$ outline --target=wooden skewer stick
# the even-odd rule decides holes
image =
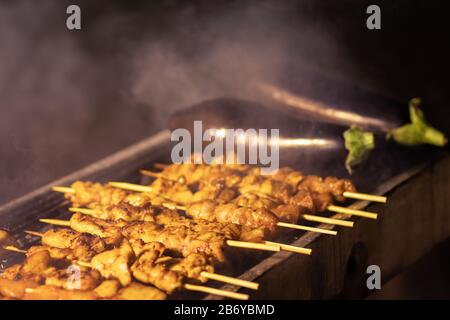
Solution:
[[[301,225],[293,224],[283,222],[279,222],[278,221],[277,226],[301,230],[319,233],[333,235],[337,235],[337,231],[314,227],[305,226]]]
[[[344,197],[353,199],[370,201],[372,202],[387,203],[387,197],[383,196],[369,194],[354,192],[349,192],[347,191],[343,193],[343,195]]]
[[[334,212],[363,217],[373,219],[377,219],[378,214],[366,211],[353,209],[349,208],[331,205],[327,207],[327,210]]]
[[[279,245],[282,251],[286,251],[303,254],[307,255],[311,255],[312,251],[312,249],[300,247],[274,242],[269,241],[265,241],[265,244],[272,245]]]
[[[312,249],[294,246],[270,241],[265,241],[266,244],[273,245],[279,245],[281,249],[281,251],[286,251],[303,254],[307,255],[311,255],[312,251]]]
[[[71,225],[70,221],[65,220],[53,219],[39,219],[40,222],[49,224],[61,226],[65,226],[70,227]]]
[[[335,212],[358,216],[373,219],[377,219],[377,214],[375,213],[359,210],[352,209],[338,206],[331,205],[327,207],[327,210]],[[118,182],[110,182],[109,184],[116,187],[128,190],[144,192],[149,192],[153,189],[151,187],[128,183]],[[324,218],[320,217],[316,217],[315,220],[309,220],[312,221],[321,222],[329,224],[334,224],[344,226],[351,226],[347,223],[331,223],[331,221],[325,222],[319,220]],[[180,205],[179,210],[185,210],[185,207],[181,206]],[[337,219],[333,219],[336,221],[341,221]]]
[[[253,282],[244,280],[209,272],[204,271],[199,275],[209,279],[218,281],[235,285],[255,290],[258,290],[260,284]],[[41,237],[43,236],[43,233],[32,231],[25,230],[25,233]],[[76,263],[82,266],[93,268],[90,263],[81,261],[76,261]],[[5,246],[5,249],[22,253],[26,253],[26,251],[18,249],[14,247],[11,247],[8,249]],[[161,263],[168,260],[173,259],[170,257],[163,257],[159,259],[158,258],[157,263]]]
[[[152,190],[152,188],[148,186],[145,186],[136,184],[121,182],[109,182],[108,184],[111,186],[118,188],[132,191],[143,192],[151,192]]]
[[[27,230],[23,231],[28,234],[33,235],[38,237],[42,237],[43,235],[43,233],[34,231]]]
[[[191,291],[195,291],[207,293],[236,299],[241,300],[248,300],[249,296],[246,294],[237,293],[224,290],[217,289],[204,286],[200,286],[185,284],[184,288]],[[257,283],[216,274],[207,272],[202,272],[200,275],[210,279],[245,287],[256,290],[259,288],[259,284]],[[9,251],[11,251],[26,254],[28,251],[17,248],[13,246],[6,246],[2,248]],[[79,261],[75,262],[81,266],[92,267],[90,263]],[[34,234],[39,234],[32,231],[26,231],[27,233]],[[27,292],[32,292],[32,290],[30,291],[27,287]],[[46,220],[53,220],[51,219],[43,219]]]
[[[75,193],[75,190],[73,188],[61,186],[55,186],[51,188],[53,189],[52,190],[57,192],[66,193]]]
[[[248,300],[250,295],[246,294],[238,293],[214,288],[203,286],[189,284],[185,284],[183,287],[187,290],[201,292],[210,294],[215,295],[231,298],[239,300]]]
[[[369,194],[354,192],[349,192],[345,191],[347,192],[343,192],[342,196],[353,199],[363,200],[375,202],[385,203],[387,202],[387,198],[388,197]],[[256,194],[260,196],[265,197],[272,200],[273,201],[278,201],[279,203],[279,200],[266,194],[259,192],[253,192]]]
[[[8,251],[16,252],[25,254],[28,252],[25,250],[23,250],[13,246],[6,246],[2,247],[2,248]]]
[[[234,285],[247,288],[254,290],[258,290],[259,288],[259,284],[254,282],[249,281],[236,278],[222,275],[214,273],[204,271],[200,273],[200,276],[202,276],[211,280],[219,281],[222,282]]]
[[[233,240],[227,240],[226,242],[228,246],[233,247],[262,250],[265,251],[270,251],[277,252],[281,249],[279,245],[270,245],[262,243],[249,242]]]
[[[170,181],[172,181],[178,183],[182,185],[186,184],[186,178],[183,176],[181,176],[176,179],[174,179],[166,177],[160,173],[156,172],[154,172],[147,170],[143,169],[139,171],[142,175],[147,176],[163,179]]]
[[[158,178],[164,178],[168,180],[176,181],[177,180],[170,179],[166,177],[162,176],[162,173],[155,172],[144,169],[142,169],[139,171],[141,175],[148,176]]]
[[[68,210],[75,213],[78,212],[87,215],[91,216],[95,216],[97,212],[96,210],[87,208],[80,208],[70,207]]]
[[[244,287],[255,290],[258,290],[259,286],[259,284],[254,282],[244,280],[218,274],[204,271],[200,273],[200,276],[204,277],[208,279],[222,282],[235,285],[237,286]],[[92,268],[92,266],[89,262],[77,261],[75,262],[81,266]],[[170,257],[164,257],[157,260],[157,263],[161,263],[163,258],[168,258],[165,260],[169,260],[172,258]]]
[[[345,220],[336,219],[323,217],[313,215],[309,215],[305,214],[301,216],[306,220],[309,221],[318,222],[322,223],[327,224],[337,225],[347,227],[352,227],[354,226],[354,222]]]
[[[227,245],[231,247],[247,248],[252,249],[262,250],[269,251],[280,251],[280,247],[278,246],[268,245],[260,243],[247,242],[243,241],[227,240]],[[39,221],[44,223],[61,226],[65,226],[69,227],[71,226],[70,221],[65,220],[53,219],[39,219]]]

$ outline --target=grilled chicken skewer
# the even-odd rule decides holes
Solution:
[[[262,227],[267,229],[269,234],[272,234],[277,226],[335,235],[335,231],[322,228],[316,228],[298,225],[291,223],[280,221],[276,214],[263,207],[258,207],[254,208],[240,206],[235,203],[229,203],[223,204],[217,201],[206,200],[193,202],[181,201],[189,204],[185,206],[177,206],[170,202],[162,202],[162,204],[170,208],[178,208],[182,210],[192,206],[196,208],[201,205],[212,202],[215,206],[219,206],[222,209],[220,217],[213,218],[213,221],[218,221],[222,223],[230,223],[241,224],[253,228],[258,228]],[[152,187],[145,186],[134,184],[118,182],[109,182],[112,186],[123,189],[141,192],[141,198],[143,202],[146,199],[151,202],[151,195],[147,194],[152,191]],[[295,219],[302,218],[309,221],[318,222],[326,224],[337,225],[348,227],[353,227],[354,223],[350,221],[341,220],[306,214],[301,214]],[[194,214],[186,213],[194,219],[203,218],[201,219],[212,220]],[[283,212],[280,206],[279,215],[283,218]],[[270,197],[270,195],[263,194],[263,197]],[[300,207],[293,205],[294,208],[300,209]],[[206,216],[211,214],[206,214]]]
[[[146,170],[140,170],[145,175],[166,179],[173,182],[177,182],[184,181],[192,183],[203,183],[209,185],[215,184],[220,181],[229,187],[238,187],[241,194],[251,191],[263,193],[268,193],[287,203],[302,205],[302,198],[309,195],[314,201],[314,210],[321,212],[326,210],[360,216],[375,219],[377,214],[371,213],[367,213],[360,210],[353,210],[333,205],[333,199],[340,202],[344,201],[346,196],[358,199],[386,203],[386,197],[357,193],[355,187],[349,180],[345,179],[340,180],[333,177],[328,177],[324,179],[317,176],[304,176],[300,173],[288,168],[282,168],[275,175],[268,177],[259,174],[259,169],[246,166],[240,166],[245,169],[237,171],[226,166],[217,165],[209,166],[198,166],[186,164],[168,166],[163,172],[157,173]],[[175,176],[178,172],[182,173],[182,179]],[[241,172],[247,172],[247,175],[242,176]]]
[[[127,223],[123,221],[108,221],[85,215],[78,213],[74,213],[69,221],[50,219],[40,219],[41,222],[70,227],[76,231],[89,233],[103,238],[112,239],[119,239],[123,237],[133,241],[141,240],[145,243],[152,242],[161,242],[170,250],[176,251],[185,256],[191,253],[201,252],[214,258],[217,262],[221,263],[225,262],[225,251],[227,247],[231,247],[235,245],[236,241],[230,242],[229,236],[215,231],[209,231],[199,232],[188,228],[184,226],[168,226],[164,228],[154,222],[138,221]],[[264,245],[258,244],[258,250],[279,251],[280,247],[269,245]],[[246,241],[246,244],[250,245],[252,244]]]
[[[114,241],[107,241],[110,239],[103,239],[97,236],[92,235],[88,233],[79,233],[70,229],[51,229],[42,234],[37,232],[27,231],[27,233],[33,235],[41,237],[41,242],[45,248],[49,248],[65,250],[69,250],[70,254],[74,259],[82,261],[90,261],[92,257],[116,245],[118,245],[119,239],[115,238]]]
[[[258,289],[258,283],[243,280],[214,273],[214,268],[211,262],[211,259],[206,258],[201,254],[194,253],[187,256],[184,261],[184,271],[188,274],[198,275],[197,278],[208,279],[219,281],[256,290]],[[72,248],[77,241],[73,240],[67,241],[67,234],[69,234],[71,238],[81,237],[85,234],[81,234],[69,229],[58,229],[56,230],[50,230],[44,233],[42,233],[31,231],[25,231],[29,234],[40,237],[43,244],[49,246],[49,248],[68,249]],[[160,257],[165,249],[162,244],[156,243],[143,244],[142,242],[136,241],[130,243],[133,253],[137,256],[141,255],[143,251],[150,250],[148,249],[156,250],[155,248],[161,251]],[[88,255],[92,258],[88,260],[78,260],[78,263],[80,263],[99,260],[98,256],[102,256],[102,253],[107,251],[105,246],[103,251],[98,250],[98,246],[95,243],[91,248],[85,247],[85,251],[91,250],[93,252]],[[199,270],[200,265],[205,265],[205,270]],[[168,256],[164,256],[164,259],[170,258],[170,260],[175,261],[175,259]],[[120,250],[117,250],[112,253],[120,253]],[[95,265],[105,265],[100,262]],[[101,238],[96,237],[100,243]],[[190,261],[191,263],[187,265],[186,261]],[[122,252],[127,252],[127,250],[122,250]],[[76,257],[76,253],[71,256]],[[190,278],[194,278],[193,276],[189,276]]]
[[[137,258],[134,255],[133,249],[127,240],[123,240],[122,244],[117,248],[100,253],[92,258],[92,262],[87,262],[77,261],[76,263],[83,268],[89,268],[98,274],[111,281],[111,279],[118,280],[124,288],[132,284],[132,277],[142,282],[153,285],[157,288],[171,294],[174,290],[183,289],[194,291],[198,291],[243,300],[247,300],[249,295],[184,283],[185,280],[193,279],[202,282],[206,282],[210,275],[216,280],[220,281],[224,279],[228,280],[233,279],[233,284],[243,285],[253,289],[257,289],[258,285],[251,282],[224,276],[212,273],[213,269],[212,261],[199,254],[192,254],[185,258],[180,259],[165,257],[164,261],[160,262],[164,248],[162,244],[158,243],[150,243],[145,246],[145,250],[141,252]],[[46,285],[56,286],[64,288],[63,283],[70,283],[65,279],[57,279],[55,277],[46,279]],[[30,254],[26,252],[29,257],[33,257],[34,265],[36,265],[36,258],[47,252],[39,251],[35,253]],[[81,290],[95,290],[97,282],[88,287],[85,284]],[[47,262],[43,264],[41,260],[40,263],[46,266]],[[41,235],[45,238],[45,233]],[[173,261],[169,265],[168,261]],[[41,266],[39,270],[44,269]]]
[[[35,251],[31,250],[25,252],[27,257],[23,265],[17,264],[6,269],[0,276],[0,295],[10,299],[53,300],[88,300],[109,298],[120,299],[128,299],[161,300],[166,298],[166,294],[162,291],[154,287],[144,286],[134,282],[122,288],[118,280],[106,280],[102,281],[101,276],[97,270],[80,266],[75,266],[69,261],[50,258],[48,251],[44,250]],[[72,279],[70,277],[76,269],[76,278]]]
[[[252,194],[264,195],[272,198],[284,204],[297,206],[309,212],[322,212],[326,210],[373,219],[377,219],[377,214],[360,210],[351,209],[339,206],[333,205],[333,200],[340,201],[344,201],[343,193],[357,191],[350,181],[345,179],[340,180],[333,177],[328,177],[324,179],[316,176],[309,176],[305,177],[299,173],[288,168],[280,169],[277,174],[270,177],[254,174],[258,169],[248,169],[250,174],[241,177],[235,174],[230,174],[233,178],[227,180],[230,169],[226,168],[221,176],[217,177],[216,180],[198,180],[202,183],[206,181],[206,189],[213,189],[218,185],[229,186],[227,190],[232,190],[237,187],[241,195]],[[187,201],[192,202],[206,199],[204,198],[198,199],[198,194],[205,193],[200,190]],[[147,191],[154,191],[156,185],[162,184],[157,179],[150,187]],[[153,174],[163,178],[159,180],[167,179],[161,173]],[[167,178],[173,183],[179,181],[171,178]],[[216,195],[216,196],[223,195],[223,192]]]
[[[117,300],[164,300],[168,297],[164,292],[154,287],[143,285],[134,281],[128,286],[120,289],[115,296],[99,296],[99,291],[64,290],[60,288],[52,286],[42,286],[34,288],[25,288],[25,294],[22,299],[25,300],[89,300],[110,298]],[[98,290],[103,290],[103,287],[111,287],[111,281],[106,281],[98,287]]]
[[[127,201],[141,205],[137,207],[123,201],[116,205],[108,206],[102,209],[93,211],[85,208],[78,209],[70,208],[74,212],[80,212],[104,219],[125,219],[129,221],[137,220],[140,221],[155,221],[166,225],[166,226],[194,224],[200,221],[205,224],[207,220],[208,225],[215,224],[229,227],[238,225],[243,226],[241,230],[235,230],[226,234],[232,239],[236,239],[237,237],[241,240],[252,242],[263,242],[265,237],[274,234],[274,225],[271,221],[276,223],[277,217],[262,207],[255,210],[248,208],[240,208],[236,206],[225,208],[220,219],[213,218],[211,215],[203,217],[195,214],[189,214],[195,221],[180,218],[175,212],[164,212],[156,214],[157,208],[151,205],[151,200],[145,196],[137,196],[132,199],[132,195],[127,195]],[[305,254],[310,254],[312,250],[304,248],[292,248],[284,245],[285,250]],[[336,234],[332,230],[318,229],[325,233]],[[92,202],[84,204],[97,208]],[[81,182],[76,182],[79,187],[83,186]],[[304,227],[307,229],[316,231],[311,227]],[[283,223],[282,226],[291,226],[287,223]],[[231,212],[237,218],[230,217]],[[94,188],[101,188],[98,184]],[[82,204],[79,200],[76,204]],[[228,215],[223,217],[224,212]],[[236,243],[231,243],[234,245],[240,245]],[[90,198],[87,195],[84,199]],[[93,185],[88,183],[88,187]],[[342,222],[350,224],[352,222]],[[260,249],[268,248],[264,246]],[[255,248],[260,246],[253,245]],[[240,231],[240,235],[236,234]]]
[[[72,188],[58,187],[53,188],[57,191],[65,191],[66,198],[73,202],[75,207],[81,207],[85,206],[92,209],[110,207],[114,206],[116,208],[120,206],[127,211],[132,211],[134,207],[139,206],[138,211],[142,213],[145,212],[142,207],[157,203],[164,206],[170,201],[159,198],[155,199],[153,189],[149,187],[125,183],[110,183],[115,187],[141,191],[143,193],[135,194],[131,194],[124,191],[122,201],[117,195],[113,187],[105,186],[88,182],[78,182],[73,183]],[[263,227],[268,229],[268,233],[274,233],[272,221],[276,223],[277,216],[263,209],[257,208],[255,213],[240,209],[234,214],[234,221],[240,220],[245,225],[255,228]],[[327,234],[336,235],[336,231],[327,229],[304,226],[286,222],[279,222],[277,226]],[[306,220],[329,224],[333,224],[350,227],[353,226],[353,222],[308,215],[301,216]],[[103,200],[103,205],[99,205],[95,200],[99,198],[95,193],[107,193],[106,199],[115,199],[108,204]],[[188,196],[187,192],[178,195],[177,199],[181,202],[185,203]],[[198,202],[200,199],[217,198],[212,195],[208,197],[196,197]],[[237,223],[221,219],[220,222],[225,223]],[[122,219],[129,220],[126,216],[122,214]],[[238,213],[243,216],[236,219]],[[117,216],[119,212],[116,210],[114,214]],[[250,218],[253,221],[245,221]],[[103,211],[113,211],[108,209]]]
[[[8,280],[14,281],[19,280],[24,281],[29,284],[34,282],[34,286],[45,285],[70,290],[94,290],[101,282],[101,276],[98,271],[85,268],[78,268],[76,281],[76,287],[70,278],[71,275],[68,271],[72,263],[64,258],[60,259],[52,258],[48,250],[35,250],[33,249],[25,252],[26,256],[25,262],[21,265],[14,265],[5,270],[0,276],[0,286],[10,284]],[[17,252],[19,250],[13,250]],[[22,294],[24,293],[22,289]]]
[[[156,222],[165,225],[180,225],[197,230],[202,231],[218,225],[221,226],[216,232],[223,232],[232,238],[238,238],[244,241],[239,242],[230,240],[226,243],[243,248],[257,248],[259,247],[258,243],[261,242],[272,245],[279,245],[282,250],[310,255],[312,250],[310,249],[285,245],[280,243],[264,241],[265,232],[261,228],[257,229],[252,229],[244,227],[242,228],[236,224],[223,224],[209,221],[202,219],[194,220],[183,218],[177,214],[176,218],[166,221],[168,217],[161,218],[161,217],[157,215]],[[106,215],[102,212],[100,212],[93,209],[83,208],[68,208],[72,212],[78,212],[102,219]],[[266,249],[264,245],[260,249]],[[180,206],[169,205],[169,206],[180,207]],[[109,217],[112,215],[105,214]],[[249,242],[251,246],[247,246]]]
[[[176,164],[168,165],[157,163],[154,166],[163,171],[158,173],[145,170],[140,170],[143,175],[155,177],[163,177],[183,183],[190,183],[204,181],[211,181],[222,178],[224,174],[231,174],[235,181],[240,181],[241,173],[243,172],[252,175],[259,175],[259,169],[244,165],[214,165]],[[329,177],[322,179],[316,176],[305,176],[301,173],[289,168],[282,168],[274,175],[271,178],[282,181],[286,181],[294,187],[304,187],[312,182],[316,185],[314,191],[327,192],[331,193],[341,201],[347,198],[383,203],[387,203],[387,197],[356,192],[356,188],[352,185],[350,181],[345,179],[340,180],[333,177]],[[228,178],[228,182],[233,181]],[[234,181],[231,185],[236,185]]]
[[[89,300],[99,299],[97,295],[88,291],[76,290],[80,292],[74,294],[73,290],[61,290],[60,288],[49,286],[43,286],[35,288],[25,288],[25,294],[23,297],[24,300]],[[165,300],[167,296],[161,291],[153,287],[146,286],[136,282],[133,282],[128,286],[120,290],[117,295],[111,298],[118,300]],[[245,294],[222,290],[209,287],[189,284],[185,284],[183,288],[189,291],[199,292],[231,298],[238,300],[248,300],[249,296]]]
[[[175,227],[182,226],[199,233],[212,231],[226,235],[229,239],[236,239],[253,242],[259,242],[263,241],[265,234],[263,228],[253,229],[230,223],[223,223],[199,219],[195,220],[187,218],[181,215],[175,210],[158,206],[147,205],[139,206],[134,206],[124,203],[117,205],[103,207],[96,207],[96,209],[82,208],[68,208],[72,212],[79,212],[85,214],[104,220],[111,220],[133,222],[139,221],[155,223],[165,227]],[[168,203],[164,206],[173,207],[174,205]]]
[[[163,257],[164,247],[161,243],[149,243],[146,250],[141,253],[130,266],[129,271],[136,279],[144,283],[151,284],[160,289],[170,294],[177,290],[184,289],[193,290],[186,286],[186,281],[195,281],[203,283],[209,280],[208,276],[214,269],[211,260],[200,254],[192,254],[184,258],[179,259],[168,257]],[[81,265],[94,268],[104,268],[103,259],[96,259],[95,257],[91,263],[80,263]],[[248,295],[236,294],[228,292],[222,292],[221,295],[236,298],[248,300]],[[256,289],[253,285],[251,289]]]
[[[246,242],[230,242],[234,245],[244,248],[248,248],[247,243],[251,242],[250,248],[256,247],[255,241],[273,245],[281,245],[282,250],[299,253],[310,255],[312,250],[310,249],[285,245],[280,243],[264,241],[264,231],[260,229],[238,228],[241,226],[234,224],[224,224],[212,222],[202,219],[195,220],[187,219],[170,210],[171,213],[176,215],[176,217],[169,220],[170,214],[166,216],[162,214],[156,217],[156,222],[165,225],[181,225],[199,230],[217,225],[222,226],[221,228],[217,229],[217,232],[223,232],[223,231],[231,237],[237,237]],[[79,212],[103,219],[105,215],[104,213],[92,209],[82,208],[69,208],[70,211],[75,212]],[[107,214],[113,221],[114,219],[111,215]],[[262,249],[264,249],[263,245]]]

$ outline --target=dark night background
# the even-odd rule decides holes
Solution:
[[[337,80],[348,81],[407,103],[411,97],[420,96],[424,101],[423,107],[429,122],[449,135],[448,77],[450,69],[450,14],[444,1],[397,0],[393,1],[328,0],[278,1],[185,1],[177,0],[155,1],[30,1],[0,1],[0,144],[0,203],[4,203],[125,147],[164,128],[168,116],[174,111],[205,99],[217,96],[246,97],[245,84],[252,79],[274,79],[282,75],[284,70],[314,70]],[[374,298],[449,298],[450,243],[444,243],[412,268],[389,283]],[[77,3],[82,9],[82,31],[70,31],[65,28],[66,6]],[[378,4],[382,11],[382,29],[374,31],[365,29],[366,9],[369,4]]]

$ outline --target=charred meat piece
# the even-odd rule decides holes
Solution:
[[[201,201],[203,202],[194,203],[187,206],[186,214],[194,219],[200,219],[224,223],[231,223],[253,228],[258,228],[262,227],[267,229],[270,233],[274,233],[278,221],[276,216],[265,208],[254,209],[247,207],[241,207],[233,203],[223,204],[218,204],[213,201]]]
[[[73,243],[79,235],[76,231],[69,229],[51,229],[44,233],[41,240],[43,245],[46,245],[51,247],[60,248],[71,248]]]
[[[303,190],[307,190],[316,195],[330,194],[330,196],[338,201],[345,201],[345,199],[342,195],[345,191],[356,192],[355,186],[347,179],[340,179],[333,177],[328,177],[324,179],[320,177],[316,176],[306,176],[303,180],[298,186],[298,189]]]
[[[96,288],[101,282],[101,277],[100,273],[96,270],[92,269],[88,269],[74,265],[66,269],[54,270],[47,273],[45,281],[46,285],[59,287],[64,289],[73,290],[92,290]]]
[[[169,270],[162,264],[158,264],[157,261],[163,254],[163,247],[155,247],[155,248],[144,251],[137,259],[131,268],[134,277],[138,280],[144,283],[151,284],[160,289],[170,294],[181,287],[183,283],[183,279],[182,275],[173,271]]]
[[[324,182],[328,187],[329,192],[331,192],[336,200],[341,202],[345,201],[345,197],[344,199],[343,194],[345,192],[356,192],[356,188],[352,182],[350,180],[346,179],[339,179],[335,177],[325,177]]]
[[[207,282],[208,279],[202,276],[201,273],[204,271],[208,272],[213,273],[214,271],[213,261],[209,258],[204,255],[195,253],[194,254],[190,254],[184,258],[180,259],[174,259],[168,260],[164,263],[169,269],[190,279],[191,280],[197,280],[202,283]]]
[[[225,261],[224,248],[226,245],[226,237],[222,234],[211,231],[203,233],[199,233],[192,230],[185,226],[166,226],[163,230],[160,226],[147,222],[134,222],[123,229],[123,233],[126,238],[136,240],[141,240],[145,243],[156,242],[161,242],[169,250],[177,253],[183,256],[186,256],[191,253],[202,253],[214,257],[217,261],[221,262]]]
[[[41,282],[45,277],[45,275],[51,268],[52,259],[48,251],[40,251],[28,256],[24,262],[20,271],[20,275],[21,279],[29,279],[37,282]]]
[[[306,213],[313,213],[315,210],[315,206],[313,197],[311,193],[307,190],[299,190],[289,199],[289,204],[294,205],[300,207],[301,210]]]
[[[92,291],[88,290],[87,291],[81,290],[70,290],[62,288],[56,286],[46,285],[36,287],[31,290],[27,290],[23,298],[25,300],[94,300],[99,298],[96,293]]]
[[[0,278],[0,295],[6,298],[17,299],[21,299],[24,297],[27,288],[34,288],[40,285],[35,282],[27,280],[15,280],[3,278]]]
[[[280,202],[274,201],[272,200],[267,197],[262,197],[254,193],[246,193],[238,196],[234,201],[238,206],[245,207],[250,207],[255,209],[258,208],[263,208],[271,210],[272,209],[276,207],[279,203]]]
[[[0,278],[5,279],[18,281],[19,280],[25,280],[34,282],[40,284],[44,283],[46,276],[54,271],[55,269],[54,265],[55,261],[51,257],[47,250],[42,250],[32,253],[28,254],[23,264],[17,264],[12,266],[8,268],[1,274]]]
[[[103,252],[93,257],[91,263],[91,267],[99,271],[104,278],[108,279],[112,278],[119,280],[122,286],[130,284],[132,279],[129,267],[133,262],[135,258],[134,252],[128,240],[124,239],[119,247],[108,251]]]
[[[65,248],[61,249],[61,248],[52,247],[44,245],[42,246],[34,246],[30,247],[27,251],[27,256],[32,255],[40,251],[47,251],[50,255],[50,257],[54,260],[66,260],[70,261],[76,259],[76,257],[71,249]]]
[[[16,280],[20,279],[20,271],[22,267],[22,265],[20,264],[15,264],[5,269],[0,275],[0,279]]]
[[[118,203],[125,198],[128,193],[126,191],[97,183],[90,182],[76,181],[70,187],[76,191],[73,193],[66,193],[65,196],[69,201],[71,201],[74,207],[87,207],[91,208],[95,205],[112,205]]]
[[[139,206],[137,206],[125,201],[121,201],[116,205],[102,207],[96,205],[95,210],[100,213],[99,218],[107,220],[113,220],[134,221],[138,220],[149,221],[154,221],[155,211],[155,207],[152,206],[150,201]]]
[[[288,184],[278,180],[272,179],[262,176],[257,176],[249,175],[244,178],[240,184],[239,188],[240,194],[253,193],[261,193],[269,195],[284,203],[287,203],[294,192],[294,189]]]
[[[283,167],[285,168],[280,168],[275,174],[271,176],[272,179],[286,183],[293,187],[294,191],[296,189],[299,184],[304,178],[304,177],[303,173],[299,172],[287,167]]]
[[[121,232],[121,228],[127,224],[125,222],[104,220],[89,216],[78,213],[74,213],[70,220],[71,228],[76,231],[82,233],[86,233],[97,236],[103,238],[107,245],[116,245],[120,242],[122,237]]]
[[[167,191],[170,190],[170,200],[179,203],[186,203],[192,201],[193,193],[187,185],[181,184],[175,181],[164,179],[157,179],[149,186],[153,189],[150,195],[152,198],[154,203],[156,199],[153,199],[161,196],[165,198],[169,198],[169,194],[167,194]]]
[[[119,281],[112,279],[114,280],[106,280],[101,283],[98,287],[93,290],[100,298],[111,298],[115,296],[119,291],[121,287]]]
[[[64,249],[71,249],[74,257],[82,261],[90,261],[94,255],[95,255],[107,249],[107,244],[100,237],[92,235],[88,233],[79,233],[70,229],[54,229],[48,231],[43,234],[42,241],[43,244],[49,247]]]

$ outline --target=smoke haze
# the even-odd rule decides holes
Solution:
[[[314,22],[314,14],[303,15],[301,10],[308,10],[308,6],[298,1],[277,2],[273,1],[196,1],[189,3],[182,1],[162,1],[150,4],[138,2],[133,6],[119,1],[79,2],[82,12],[82,31],[68,31],[65,27],[67,1],[4,1],[0,3],[0,89],[2,100],[0,167],[0,202],[4,202],[107,155],[165,127],[168,116],[174,111],[209,98],[222,96],[247,97],[252,95],[254,81],[277,79],[285,70],[294,66],[308,65],[308,59],[320,52],[320,63],[335,63],[340,54],[331,36]]]

